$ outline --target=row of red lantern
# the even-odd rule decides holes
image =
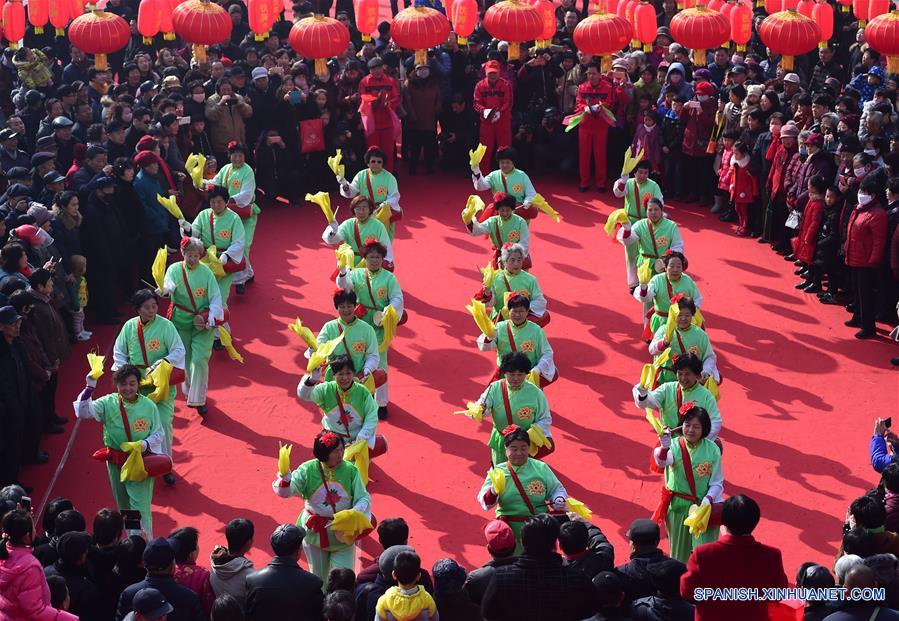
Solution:
[[[2,4],[0,12],[2,16],[4,35],[13,50],[18,47],[18,42],[24,37],[26,28],[26,20],[33,27],[36,34],[42,34],[48,22],[54,27],[57,36],[63,36],[70,20],[80,16],[84,13],[86,3],[82,0],[30,0],[27,12],[21,0],[11,0]]]

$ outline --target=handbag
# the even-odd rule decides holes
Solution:
[[[800,211],[796,210],[791,210],[786,220],[785,225],[786,228],[795,229],[793,230],[799,229],[801,223],[802,215]]]
[[[306,153],[325,151],[324,128],[322,118],[317,119],[304,120],[299,123],[301,152]]]

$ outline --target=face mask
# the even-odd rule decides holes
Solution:
[[[429,77],[429,70],[427,69],[423,69],[416,72],[417,76],[421,79],[425,79]]]
[[[803,157],[808,155],[808,151],[806,147],[802,146],[799,148],[799,152],[800,156],[804,156]]]
[[[194,101],[198,103],[200,103],[204,102],[205,98],[205,94],[200,93],[202,94],[194,94],[191,96]]]
[[[709,98],[709,96],[707,95],[697,95],[697,100],[702,103],[703,102],[707,101]]]
[[[654,129],[655,125],[653,124],[648,124],[644,123],[643,125],[646,131],[651,131]]]
[[[877,153],[875,149],[865,149],[863,152],[866,154],[870,155],[875,158]]]
[[[855,177],[860,177],[864,176],[865,172],[866,172],[864,168],[853,168],[853,172]]]
[[[857,197],[859,204],[863,206],[869,204],[873,200],[873,196],[865,194],[858,194]]]

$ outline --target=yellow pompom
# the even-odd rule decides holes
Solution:
[[[339,344],[343,341],[345,334],[344,332],[337,337],[318,345],[317,348],[310,358],[309,362],[307,365],[307,372],[311,372],[327,360],[337,346]]]
[[[369,468],[370,462],[369,447],[366,441],[360,439],[346,447],[344,454],[344,460],[353,462],[359,471],[363,484],[367,485],[369,480]]]
[[[624,209],[617,209],[610,213],[603,228],[606,234],[611,237],[615,234],[615,224],[622,224],[628,221],[627,211]]]
[[[542,429],[535,424],[532,424],[527,431],[528,436],[530,440],[529,453],[530,456],[535,456],[541,447],[547,447],[551,446],[550,442],[545,435]]]
[[[553,209],[542,195],[538,193],[534,197],[531,202],[538,210],[548,215],[556,222],[560,221],[559,213],[554,209]]]
[[[592,517],[592,511],[582,502],[574,498],[569,496],[567,502],[569,510],[586,520],[590,520]]]
[[[495,326],[489,317],[485,306],[483,302],[472,298],[471,304],[465,307],[471,314],[474,319],[476,324],[479,329],[487,338],[491,339],[495,338]]]
[[[290,459],[292,448],[292,444],[283,444],[279,442],[278,469],[278,474],[282,477],[287,475],[290,471]]]
[[[474,420],[479,423],[483,420],[484,410],[484,406],[481,404],[473,402],[468,402],[465,410],[459,411],[455,411],[454,414],[461,414],[473,419]]]
[[[311,329],[303,325],[301,320],[298,316],[294,322],[288,325],[289,329],[302,339],[307,346],[313,350],[317,349],[318,345],[316,338]]]
[[[472,167],[479,166],[486,152],[486,146],[479,143],[476,149],[469,151],[470,161],[470,166]]]
[[[491,482],[493,488],[497,495],[501,495],[504,490],[506,482],[505,472],[498,468],[491,468],[488,472],[488,476]]]
[[[364,531],[372,529],[371,521],[362,513],[354,509],[347,509],[336,513],[330,525],[331,529],[342,542],[348,545],[353,544]]]
[[[318,205],[326,218],[328,223],[334,221],[334,214],[331,208],[330,201],[330,195],[326,192],[319,192],[313,195],[308,192],[305,196],[305,200]]]
[[[183,213],[176,201],[176,197],[172,196],[167,197],[157,194],[157,200],[176,220],[180,220],[184,219]]]

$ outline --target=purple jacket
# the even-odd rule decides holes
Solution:
[[[8,546],[10,557],[0,561],[0,621],[21,621],[25,619],[33,621],[78,621],[78,616],[50,607],[50,592],[41,564],[34,556],[30,548]]]

